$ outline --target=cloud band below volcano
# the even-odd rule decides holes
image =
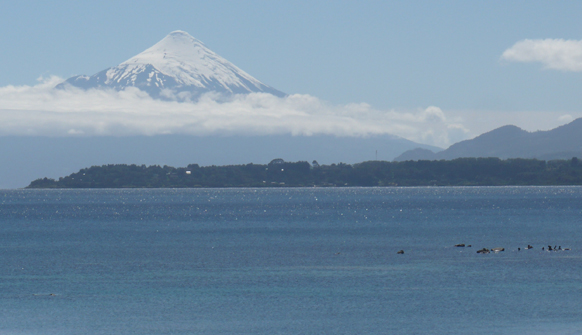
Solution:
[[[307,136],[316,135],[327,135],[361,137],[390,134],[427,144],[446,146],[450,143],[449,132],[467,133],[463,126],[449,121],[441,109],[433,106],[413,112],[382,111],[365,104],[332,105],[310,95],[295,94],[280,98],[266,93],[254,93],[246,95],[238,95],[226,101],[209,93],[195,102],[182,102],[155,100],[140,90],[132,88],[121,91],[108,90],[54,89],[55,84],[61,82],[62,78],[50,77],[33,86],[8,86],[0,88],[0,135],[46,135],[50,136],[141,135],[173,134],[210,135],[254,135],[287,134]]]

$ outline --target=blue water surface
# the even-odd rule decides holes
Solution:
[[[0,334],[516,334],[582,334],[582,187],[436,187],[432,188],[300,188],[262,189],[142,189],[118,190],[0,190]],[[504,253],[476,254],[482,248],[505,247]],[[548,246],[572,249],[548,252]],[[460,242],[473,247],[454,247]],[[524,250],[529,243],[535,248]]]

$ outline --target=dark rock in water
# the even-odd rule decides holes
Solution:
[[[456,244],[455,247],[465,247],[465,244]]]
[[[472,245],[467,245],[467,247],[472,247]]]
[[[479,250],[476,252],[482,254],[486,254],[490,253],[490,250],[486,248],[483,248]]]
[[[404,251],[402,250],[400,250],[396,253],[399,254],[404,254]]]

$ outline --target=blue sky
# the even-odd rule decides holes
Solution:
[[[549,58],[535,53],[537,44],[516,51],[513,56],[501,58],[504,52],[523,40],[582,41],[582,1],[364,1],[87,1],[11,1],[3,4],[0,14],[0,87],[38,84],[37,78],[55,76],[66,78],[76,74],[92,74],[120,63],[149,47],[174,30],[184,30],[203,42],[211,49],[263,82],[287,93],[308,94],[336,107],[363,103],[379,111],[424,112],[432,106],[437,107],[451,120],[455,118],[465,131],[440,142],[441,146],[465,137],[470,137],[504,124],[513,123],[528,130],[549,129],[582,115],[582,101],[578,92],[582,86],[582,71],[575,66],[551,66]],[[579,61],[574,44],[573,62]]]

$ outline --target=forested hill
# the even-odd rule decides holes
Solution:
[[[370,161],[352,165],[344,164],[319,165],[315,160],[312,164],[305,162],[285,162],[279,158],[266,165],[256,164],[202,167],[194,163],[182,168],[176,168],[168,166],[108,165],[89,167],[57,180],[47,178],[34,180],[27,188],[180,188],[203,187],[273,187],[336,186],[490,186],[513,185],[582,185],[582,163],[576,158],[569,160],[543,161],[532,159],[462,158],[448,161],[412,161],[398,162]]]

